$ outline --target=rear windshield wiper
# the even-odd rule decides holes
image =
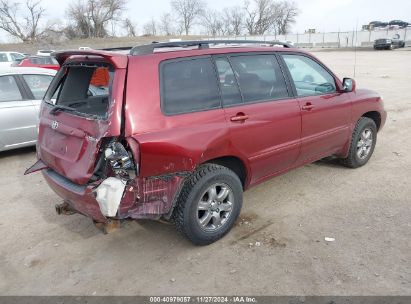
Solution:
[[[65,110],[63,111],[76,112],[78,111],[74,108],[62,105],[54,105],[53,109],[50,112],[50,114],[55,115],[56,113]]]

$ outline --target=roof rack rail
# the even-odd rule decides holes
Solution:
[[[98,50],[107,51],[125,51],[133,49],[133,47],[129,46],[125,46],[127,47],[120,47],[104,48]]]
[[[216,45],[223,44],[228,45],[232,44],[236,45],[243,44],[255,44],[273,46],[279,45],[288,48],[294,47],[288,43],[277,41],[268,41],[246,40],[193,40],[191,41],[162,42],[161,43],[154,41],[150,44],[140,45],[133,47],[130,51],[130,55],[143,55],[155,53],[154,52],[155,49],[168,48],[181,48],[196,47],[196,46],[200,49],[205,49],[210,48],[210,45]]]

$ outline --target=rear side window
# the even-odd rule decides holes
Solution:
[[[288,93],[284,77],[276,58],[272,55],[250,55],[245,56],[234,56],[230,58],[231,65],[234,71],[244,102],[250,102],[288,98]]]
[[[219,93],[215,71],[210,58],[195,58],[175,61],[165,62],[161,65],[161,78],[160,80],[162,88],[161,96],[162,104],[162,109],[165,114],[178,114],[213,109],[221,107],[221,103]]]
[[[51,57],[32,57],[29,59],[31,63],[36,64],[45,64],[43,65],[50,64],[58,64],[57,60],[55,58]]]
[[[297,55],[283,55],[284,60],[288,68],[297,91],[297,95],[302,97],[307,96],[326,94],[336,92],[335,80],[329,72],[319,64],[313,60],[305,56]]]
[[[2,53],[0,55],[0,62],[8,62],[9,61],[7,55],[8,54]]]
[[[10,53],[10,55],[13,61],[24,58],[24,56],[20,54],[16,53]]]
[[[111,95],[112,84],[114,77],[114,69],[111,65],[104,63],[90,64],[88,65],[72,65],[64,66],[62,70],[57,74],[56,79],[50,89],[47,93],[45,99],[49,103],[70,108],[70,110],[79,114],[95,116],[98,118],[107,118]]]
[[[34,98],[38,100],[42,99],[50,84],[53,78],[53,76],[45,75],[23,75],[23,77],[28,86],[33,94]]]
[[[18,101],[22,100],[22,96],[15,79],[13,76],[1,76],[0,79],[0,102],[13,101]]]

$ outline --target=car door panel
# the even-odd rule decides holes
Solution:
[[[333,153],[342,149],[347,142],[350,136],[350,112],[351,102],[349,98],[347,99],[348,94],[338,93],[333,94],[298,98],[299,103],[302,110],[302,132],[301,136],[302,142],[300,161],[314,159],[328,153]],[[307,109],[307,105],[312,107]]]
[[[252,174],[251,184],[257,183],[265,178],[290,167],[296,162],[300,149],[300,141],[301,123],[300,110],[296,99],[290,99],[279,101],[271,101],[249,105],[237,106],[225,109],[226,119],[229,125],[229,133],[230,143],[234,149],[245,158],[249,160]],[[230,119],[239,113],[246,113],[248,119],[243,122],[234,122]]]
[[[3,95],[3,99],[0,103],[0,136],[2,145],[1,149],[8,149],[19,146],[27,145],[35,142],[37,134],[37,120],[38,114],[35,106],[31,100],[28,100],[26,95],[19,82],[19,78],[8,75],[9,76],[0,76],[0,86],[6,85],[2,89]]]
[[[301,143],[301,153],[298,159],[299,163],[315,160],[331,154],[337,153],[342,150],[347,143],[350,137],[350,129],[351,101],[347,94],[337,91],[334,76],[325,69],[322,65],[312,58],[305,55],[288,54],[282,56],[284,59],[284,63],[288,70],[288,74],[294,84],[295,90],[301,111],[302,122]]]
[[[298,157],[300,151],[301,115],[298,100],[289,96],[285,80],[281,72],[276,58],[273,54],[267,55],[257,55],[250,56],[230,56],[230,62],[223,57],[216,57],[215,59],[220,78],[220,85],[225,106],[224,110],[229,129],[229,136],[230,144],[233,148],[244,159],[248,159],[252,174],[249,184],[255,184],[276,173],[293,166]],[[236,86],[239,93],[235,93]]]

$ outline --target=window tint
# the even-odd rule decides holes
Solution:
[[[242,98],[238,86],[234,73],[229,62],[226,58],[216,58],[215,62],[217,67],[220,86],[223,101],[224,105],[230,105],[242,102]]]
[[[185,113],[210,109],[216,108],[220,107],[220,99],[215,72],[210,58],[200,58],[171,62],[167,62],[162,65],[161,81],[162,83],[162,103],[163,111],[167,114],[172,114]]]
[[[271,55],[258,55],[254,56],[240,56],[230,57],[231,64],[235,73],[242,94],[245,102],[251,102],[261,100],[272,100],[276,99],[287,98],[288,94],[285,81],[275,56]]]
[[[24,56],[18,53],[10,53],[10,55],[13,61],[24,58]]]
[[[22,96],[16,82],[15,78],[12,76],[1,76],[0,79],[0,102],[9,101],[17,101],[22,100]]]
[[[289,70],[297,91],[298,96],[306,96],[317,95],[335,92],[336,88],[334,79],[323,67],[313,60],[307,57],[298,55],[283,55],[283,57]]]
[[[57,60],[55,58],[51,57],[30,57],[29,59],[31,63],[36,64],[58,64]]]
[[[48,75],[23,75],[23,77],[30,89],[33,94],[35,99],[38,100],[43,99],[45,92],[46,92],[53,77]]]

